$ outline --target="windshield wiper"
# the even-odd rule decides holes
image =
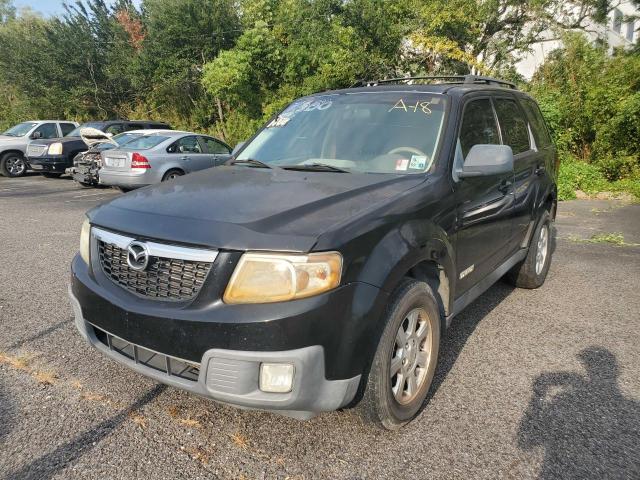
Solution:
[[[322,171],[329,172],[346,173],[350,173],[350,171],[332,165],[321,163],[309,163],[311,164],[289,165],[280,167],[287,170],[311,171],[315,171],[322,172]]]
[[[19,136],[12,133],[5,132],[1,134],[7,136],[9,136],[15,137]]]
[[[256,168],[265,168],[272,169],[273,167],[261,161],[254,159],[240,159],[238,160],[234,160],[229,163],[229,165],[243,164]]]

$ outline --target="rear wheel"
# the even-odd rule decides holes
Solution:
[[[61,177],[62,173],[50,172],[43,172],[42,175],[46,178],[57,178]]]
[[[550,215],[548,211],[544,211],[538,223],[530,244],[527,256],[524,261],[517,265],[508,273],[507,277],[511,283],[518,287],[532,289],[540,287],[544,282],[550,267],[552,254],[552,246],[551,242],[552,228],[552,224]]]
[[[174,179],[184,175],[184,172],[180,170],[174,169],[166,172],[162,178],[162,181],[165,181]]]
[[[27,165],[22,154],[10,152],[3,155],[0,159],[0,172],[3,176],[14,178],[23,176],[26,172],[27,168]]]
[[[386,315],[386,325],[377,348],[365,388],[363,397],[358,408],[367,419],[390,430],[395,430],[407,423],[416,415],[425,400],[434,375],[438,357],[440,340],[440,316],[437,302],[429,286],[425,283],[407,279],[394,293]]]

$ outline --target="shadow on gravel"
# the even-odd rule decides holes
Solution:
[[[599,347],[589,347],[578,354],[578,358],[586,371],[586,375],[570,372],[551,372],[541,374],[533,383],[533,396],[521,422],[518,434],[518,444],[524,450],[531,450],[537,447],[544,447],[544,459],[539,479],[561,479],[640,478],[640,401],[624,397],[617,384],[618,368],[615,356],[609,350]]]
[[[7,435],[12,428],[14,421],[14,408],[5,388],[0,383],[0,447],[3,442],[3,438]]]
[[[51,326],[31,336],[19,341],[13,343],[6,349],[11,350],[18,349],[27,344],[37,340],[44,337],[65,326],[73,324],[73,319],[70,320],[65,320]]]
[[[130,406],[92,428],[52,451],[36,459],[19,470],[7,475],[4,479],[43,480],[50,479],[70,464],[76,461],[126,421],[130,413],[134,412],[152,401],[167,389],[166,385],[157,385]]]

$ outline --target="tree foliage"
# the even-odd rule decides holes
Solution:
[[[540,37],[541,31],[557,33],[586,27],[589,21],[603,20],[619,0],[141,0],[74,0],[59,17],[43,18],[26,11],[16,12],[10,0],[0,0],[0,126],[33,117],[57,117],[81,120],[121,117],[162,119],[179,128],[210,131],[233,143],[250,135],[259,124],[295,97],[324,89],[346,87],[359,80],[409,75],[482,73],[512,76],[514,64]],[[570,46],[554,55],[535,79],[532,89],[544,102],[562,148],[585,159],[614,163],[637,154],[638,148],[620,138],[638,139],[637,52],[608,60],[603,50]],[[586,85],[589,78],[598,78],[597,92]],[[619,78],[612,88],[604,78],[605,74]],[[569,87],[576,98],[563,98]]]

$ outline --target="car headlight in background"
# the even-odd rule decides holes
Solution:
[[[57,142],[51,144],[48,149],[48,154],[51,155],[61,155],[63,151],[63,146],[61,142]]]
[[[335,288],[340,284],[342,269],[342,256],[337,252],[325,252],[305,254],[247,253],[242,256],[233,274],[223,297],[225,303],[231,304],[254,303],[268,303],[285,301],[313,296]]]
[[[89,220],[85,219],[81,229],[80,246],[80,253],[81,257],[88,265],[90,261],[90,236],[91,226]]]

